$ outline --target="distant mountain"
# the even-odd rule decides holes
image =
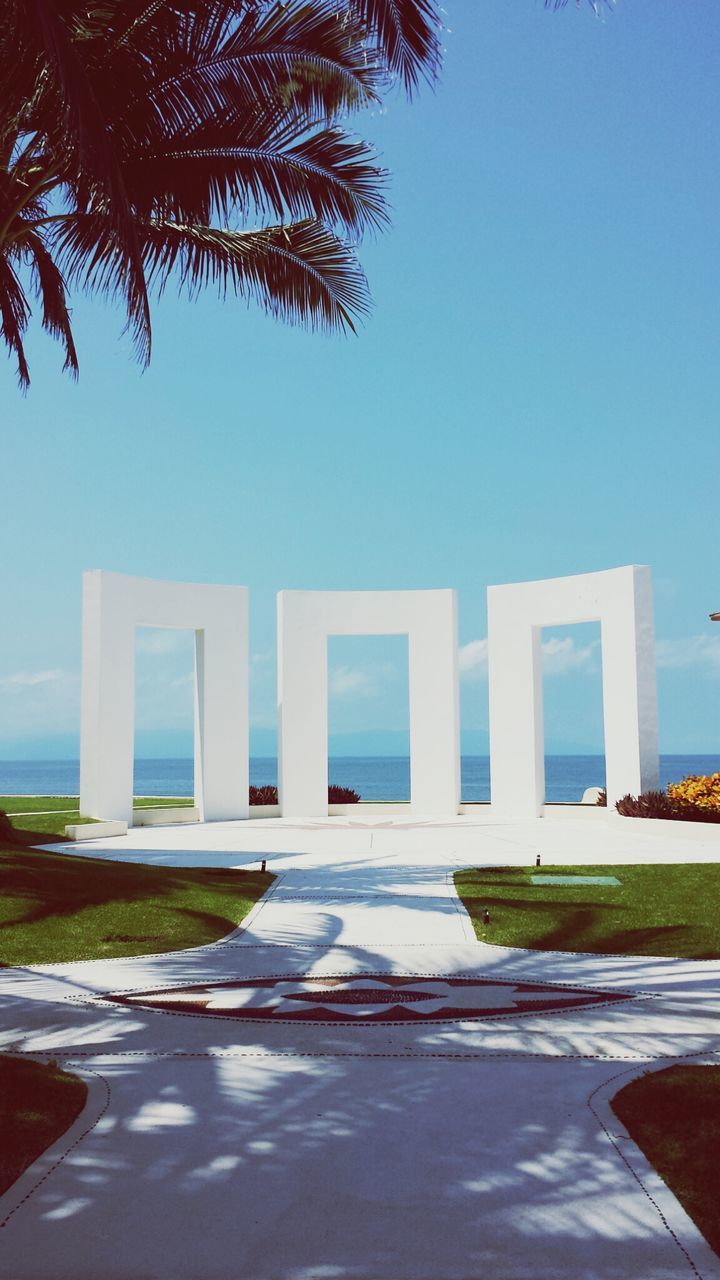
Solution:
[[[329,735],[329,755],[336,757],[406,757],[409,753],[409,735],[407,731],[378,730]],[[28,761],[35,760],[76,760],[79,755],[79,736],[76,732],[0,741],[0,760]],[[187,759],[193,755],[193,736],[188,731],[139,731],[136,741],[137,759]],[[602,744],[574,739],[563,740],[556,737],[546,743],[546,754],[551,755],[598,755],[603,753]],[[254,757],[274,758],[277,753],[277,733],[271,728],[250,728],[250,754]],[[487,731],[464,731],[461,736],[461,754],[486,756],[489,752]],[[702,754],[702,745],[685,748],[685,753],[692,750],[696,754]],[[672,744],[663,744],[664,753],[673,752]]]
[[[0,760],[14,761],[55,760],[77,760],[79,756],[79,733],[65,733],[32,737],[0,740]]]

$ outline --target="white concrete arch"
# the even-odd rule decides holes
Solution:
[[[135,683],[135,627],[150,626],[189,629],[195,632],[195,801],[203,821],[248,817],[248,593],[245,587],[185,583],[154,580],[96,570],[83,574],[83,634],[80,793],[81,811],[90,815],[132,822]]]
[[[658,728],[651,571],[649,567],[633,565],[599,572],[488,588],[488,609],[491,795],[493,809],[506,816],[531,817],[540,814],[545,799],[541,633],[543,627],[599,620],[601,625],[604,724],[608,807],[627,792],[635,794],[659,786]]]
[[[413,813],[450,815],[459,812],[460,784],[458,666],[456,593],[450,590],[341,592],[283,591],[278,596],[279,791],[282,816],[318,816],[327,815],[328,703],[327,674],[327,640],[330,635],[408,634],[409,645],[410,752],[411,756],[411,804]]]

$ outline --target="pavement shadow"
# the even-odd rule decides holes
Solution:
[[[227,1057],[112,1061],[96,1067],[110,1089],[109,1123],[95,1127],[3,1232],[7,1263],[17,1280],[41,1280],[61,1258],[77,1280],[102,1274],[117,1280],[171,1275],[179,1280],[266,1280],[325,1277],[341,1280],[490,1275],[509,1280],[590,1280],[633,1274],[676,1280],[682,1259],[674,1241],[601,1134],[583,1101],[608,1073],[608,1065],[544,1063],[470,1063],[404,1059]]]

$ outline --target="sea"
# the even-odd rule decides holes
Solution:
[[[410,797],[410,763],[407,757],[331,757],[329,761],[329,782],[352,788],[366,801],[407,801]],[[0,761],[0,795],[79,795],[79,760],[53,761]],[[605,786],[605,761],[602,755],[548,755],[545,760],[546,798],[549,802],[579,802],[586,787]],[[134,790],[136,795],[186,797],[193,795],[193,760],[189,759],[138,759],[135,763]],[[661,786],[693,774],[709,774],[720,770],[720,754],[712,755],[663,755],[660,759]],[[468,755],[461,760],[461,794],[463,801],[490,801],[489,757]],[[257,786],[277,783],[277,759],[256,757],[250,760],[250,782]]]

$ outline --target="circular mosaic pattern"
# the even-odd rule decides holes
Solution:
[[[105,997],[116,1002],[169,1011],[248,1019],[364,1023],[410,1021],[479,1019],[515,1013],[538,1013],[566,1008],[577,1008],[631,998],[627,994],[536,983],[499,981],[490,979],[401,977],[393,975],[378,975],[319,977],[309,975],[289,978],[266,978],[227,981]]]

